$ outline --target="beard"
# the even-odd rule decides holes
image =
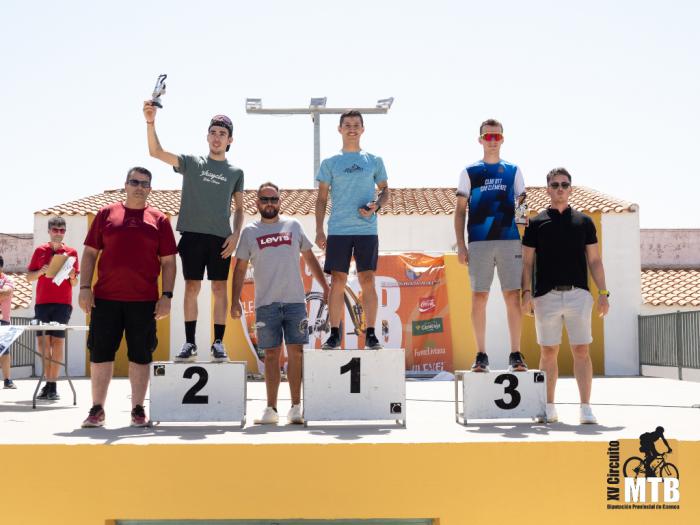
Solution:
[[[276,217],[279,213],[279,209],[277,208],[270,208],[266,207],[261,210],[260,211],[262,217],[267,219],[271,219]]]

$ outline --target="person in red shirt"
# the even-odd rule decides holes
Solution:
[[[61,217],[51,217],[48,222],[49,242],[38,246],[34,252],[28,268],[27,281],[36,281],[35,318],[43,323],[56,322],[64,325],[69,322],[72,311],[72,289],[77,283],[77,275],[79,271],[78,254],[75,249],[64,244],[63,240],[66,232],[66,220]],[[37,397],[39,399],[56,400],[60,399],[56,386],[60,365],[57,363],[63,361],[65,335],[65,331],[39,331],[37,335],[37,342],[43,357],[43,366],[47,381]],[[74,258],[73,267],[67,279],[56,285],[52,278],[45,276],[54,255],[63,255]]]
[[[126,338],[131,388],[131,425],[138,427],[148,426],[149,422],[143,406],[149,379],[149,365],[152,361],[152,354],[157,346],[156,321],[169,315],[176,271],[176,245],[173,231],[167,216],[146,202],[151,186],[152,175],[146,168],[136,167],[128,171],[125,185],[126,201],[106,206],[97,212],[84,243],[79,303],[82,310],[91,314],[87,345],[89,350],[93,404],[88,416],[82,423],[82,427],[99,427],[104,425],[105,417],[104,405],[113,372],[115,355],[125,334]],[[93,289],[92,282],[98,255],[97,280]],[[158,278],[162,274],[162,293],[159,298]]]

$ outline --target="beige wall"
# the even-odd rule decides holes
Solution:
[[[33,251],[32,241],[32,233],[22,234],[8,234],[0,233],[0,254],[4,260],[4,271],[9,272],[25,272]]]

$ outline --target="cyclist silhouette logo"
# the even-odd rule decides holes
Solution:
[[[652,431],[641,434],[639,439],[640,443],[639,451],[644,454],[644,458],[636,456],[631,457],[624,463],[623,470],[624,477],[635,478],[645,477],[648,478],[674,478],[679,479],[679,473],[677,467],[673,464],[666,461],[666,455],[672,453],[672,450],[664,435],[664,427],[658,426]],[[656,447],[660,440],[665,450],[660,453]]]

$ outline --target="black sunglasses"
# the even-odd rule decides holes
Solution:
[[[266,204],[266,203],[277,204],[279,201],[279,197],[265,197],[261,196],[257,198],[259,199],[261,203]]]
[[[147,180],[128,179],[127,183],[132,187],[136,187],[140,186],[145,189],[149,189],[151,186],[151,182]]]
[[[565,190],[569,188],[572,184],[569,182],[551,182],[549,185],[551,188],[557,190],[561,185],[561,188]]]

